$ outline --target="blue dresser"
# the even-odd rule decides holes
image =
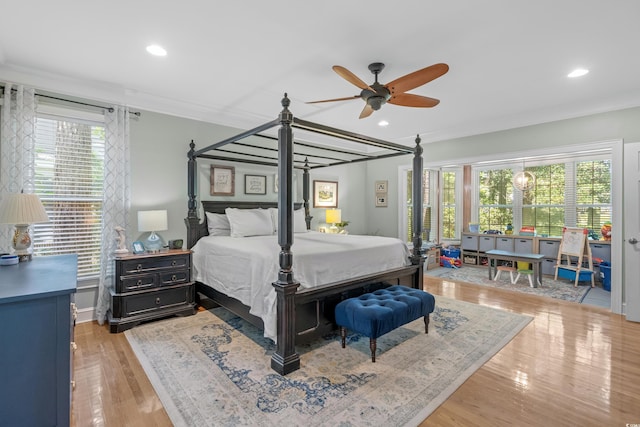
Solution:
[[[73,337],[73,323],[72,304],[77,284],[77,254],[41,257],[34,257],[32,261],[22,262],[16,265],[0,266],[0,424],[8,426],[70,426],[71,389],[71,348]]]

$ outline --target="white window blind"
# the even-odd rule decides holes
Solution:
[[[34,243],[34,252],[39,255],[50,255],[74,253],[78,254],[78,279],[96,277],[100,270],[100,258],[102,219],[103,172],[105,130],[103,124],[64,118],[38,117],[36,123],[35,191],[41,199],[50,219],[49,223],[35,224]]]

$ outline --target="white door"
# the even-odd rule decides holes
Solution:
[[[640,322],[640,143],[624,144],[624,229],[621,237],[623,242],[623,257],[624,293],[626,304],[625,312],[627,320]]]

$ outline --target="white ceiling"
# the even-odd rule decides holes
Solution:
[[[292,99],[291,112],[300,118],[409,145],[418,133],[427,142],[579,116],[640,105],[640,0],[488,0],[444,1],[422,0],[324,0],[316,2],[285,0],[206,1],[202,0],[165,1],[5,0],[0,28],[0,80],[22,83],[66,95],[125,104],[135,108],[161,112],[242,128],[252,128],[277,117],[284,92]],[[387,64],[379,79],[382,84],[440,61],[450,65],[449,73],[410,92],[440,99],[440,104],[433,108],[409,108],[387,104],[368,118],[357,119],[365,103],[361,100],[309,105],[307,101],[358,95],[360,90],[332,72],[332,65],[344,66],[369,84],[375,79],[366,67],[373,61]],[[153,42],[166,47],[167,57],[151,57],[144,48]],[[565,76],[576,67],[590,68],[590,73],[575,80]],[[384,129],[376,125],[382,118],[392,123]]]

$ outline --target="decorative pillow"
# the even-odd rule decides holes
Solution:
[[[308,232],[306,225],[305,216],[305,209],[301,208],[297,210],[294,210],[294,216],[293,220],[294,224],[294,233],[304,233]]]
[[[231,232],[230,228],[230,224],[226,214],[218,214],[209,212],[205,212],[206,217],[207,221],[207,226],[209,235],[214,236],[230,236]]]
[[[273,235],[273,223],[271,215],[267,209],[248,209],[226,208],[225,211],[230,224],[231,237],[242,237],[266,235]]]
[[[308,232],[306,225],[305,216],[305,212],[303,208],[299,208],[301,209],[294,210],[293,220],[294,228],[294,233],[301,233]],[[278,227],[278,208],[268,208],[271,215],[273,223],[274,231],[277,235]]]

